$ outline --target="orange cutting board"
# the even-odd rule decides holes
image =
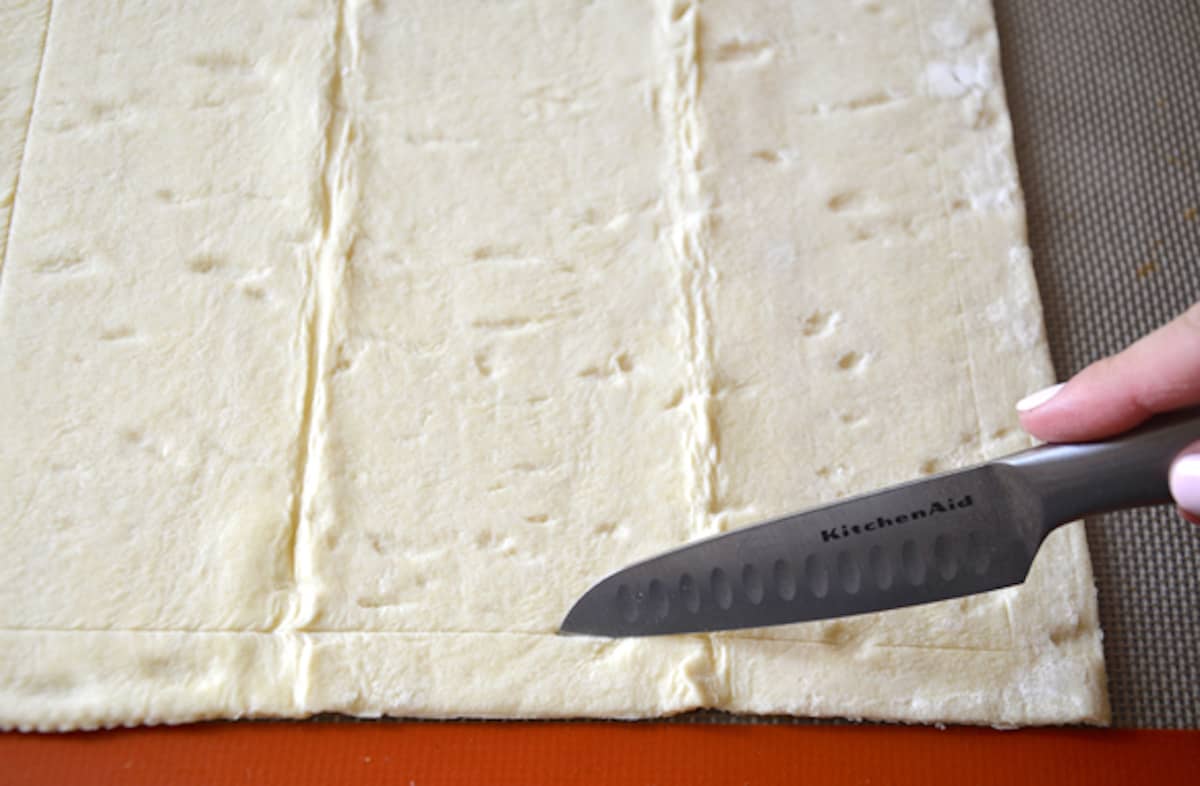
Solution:
[[[369,723],[217,723],[56,735],[0,734],[0,783],[7,784],[261,784],[287,786],[340,783],[428,786],[434,784],[651,784],[662,786],[786,784],[805,785],[918,783],[927,786],[1005,784],[1200,784],[1200,731],[1037,729],[1004,732],[987,729],[890,726],[797,726],[793,725],[566,722],[477,723],[385,722]]]

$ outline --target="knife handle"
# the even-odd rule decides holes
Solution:
[[[1200,439],[1200,407],[1157,416],[1137,428],[1108,440],[1074,444],[1047,444],[996,460],[992,463],[1011,467],[1013,479],[1042,500],[1042,519],[1047,533],[1061,524],[1086,516],[1115,510],[1171,502],[1167,473],[1173,460],[1189,444]]]

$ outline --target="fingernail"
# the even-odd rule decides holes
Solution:
[[[1027,412],[1047,402],[1052,398],[1064,387],[1065,383],[1059,383],[1043,389],[1029,395],[1022,399],[1017,403],[1016,408],[1019,412]]]
[[[1169,483],[1172,496],[1180,507],[1194,515],[1200,516],[1200,453],[1181,456],[1175,461],[1170,469]]]

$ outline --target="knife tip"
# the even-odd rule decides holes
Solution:
[[[593,587],[576,600],[563,619],[558,630],[558,635],[565,636],[598,636],[611,637],[611,633],[606,632],[603,625],[597,624],[596,601]]]

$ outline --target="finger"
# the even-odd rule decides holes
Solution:
[[[1172,496],[1187,519],[1195,523],[1200,523],[1200,440],[1189,446],[1173,461],[1169,475],[1169,484]]]
[[[1120,353],[1092,364],[1063,385],[1034,394],[1018,405],[1022,427],[1040,439],[1052,442],[1088,441],[1117,434],[1135,426],[1152,415],[1200,403],[1200,302],[1175,320],[1141,339]]]

